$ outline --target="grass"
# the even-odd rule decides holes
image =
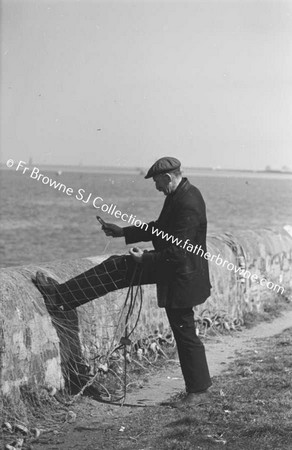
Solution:
[[[135,421],[129,420],[124,421],[124,426],[127,431],[123,438],[128,437],[127,442],[115,442],[122,449],[143,449],[180,450],[225,448],[235,450],[245,449],[282,450],[292,448],[292,384],[291,380],[292,368],[292,328],[276,337],[257,341],[257,349],[247,352],[233,363],[226,372],[215,380],[214,387],[211,393],[211,404],[202,406],[196,409],[187,409],[179,411],[168,408],[159,408],[144,410],[135,416]],[[136,442],[132,444],[130,437],[136,436],[144,430],[139,437],[139,447]],[[112,444],[108,442],[101,448],[110,449]]]
[[[278,336],[257,341],[257,348],[238,357],[228,368],[222,376],[216,378],[210,392],[211,404],[202,406],[194,410],[175,410],[169,407],[135,409],[128,414],[123,414],[121,410],[115,409],[118,415],[117,419],[125,427],[125,431],[118,432],[116,424],[107,420],[105,424],[100,423],[91,427],[88,444],[84,446],[84,450],[110,449],[139,450],[179,450],[225,448],[232,450],[248,449],[277,450],[292,449],[292,359],[292,328]],[[66,414],[65,409],[52,398],[46,405],[45,412],[42,406],[43,402],[32,402],[30,392],[22,398],[28,406],[33,405],[30,411],[34,423],[47,419],[54,428],[60,420],[59,416],[50,415],[55,408],[62,411],[62,433],[66,433]],[[156,360],[155,355],[147,354],[150,365],[144,360],[139,365],[132,363],[129,367],[128,382],[130,388],[137,387],[158,370],[166,367],[167,361],[164,356]],[[279,311],[287,308],[287,302],[280,298],[268,305],[262,314],[251,314],[245,317],[245,326],[249,327],[261,321],[270,320],[279,315]],[[81,397],[73,407],[88,413],[88,404],[86,399]],[[162,347],[170,359],[176,359],[175,349],[171,346]],[[73,432],[71,444],[66,449],[79,448]],[[28,449],[31,441],[34,449],[37,443],[28,438],[23,449]],[[6,443],[11,440],[5,432],[2,437]],[[93,408],[98,409],[100,404],[94,402]],[[40,448],[50,448],[43,443]],[[72,429],[66,437],[69,441]],[[2,418],[10,418],[5,413]],[[23,420],[25,414],[20,414]]]
[[[291,450],[292,445],[292,328],[274,337],[256,340],[253,350],[247,351],[237,357],[224,373],[213,380],[213,387],[210,391],[211,402],[196,408],[175,409],[165,406],[131,409],[128,413],[123,415],[122,410],[114,409],[116,416],[106,417],[106,421],[100,420],[93,426],[87,418],[88,430],[82,437],[82,449],[87,450],[110,450],[118,448],[122,450],[208,450],[224,448],[230,450]],[[78,449],[78,426],[67,431],[64,449]],[[119,430],[121,425],[125,427],[123,432]],[[67,439],[72,439],[71,444]]]
[[[128,443],[121,449],[148,448],[166,450],[179,450],[225,448],[235,450],[245,449],[282,450],[292,448],[292,336],[292,328],[278,336],[267,339],[257,341],[257,349],[247,352],[233,363],[226,372],[215,380],[214,387],[210,393],[211,399],[211,405],[205,405],[195,409],[188,409],[179,411],[168,408],[159,408],[143,411],[135,417],[135,422],[124,423],[130,437],[142,429],[147,429],[147,433],[139,438],[139,447]]]
[[[251,328],[261,322],[265,321],[270,322],[274,319],[280,316],[286,310],[291,308],[291,302],[292,294],[291,289],[286,289],[286,295],[282,295],[278,294],[267,297],[263,305],[262,311],[245,312],[243,315],[243,323],[246,328]]]

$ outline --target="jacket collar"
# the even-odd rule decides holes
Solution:
[[[191,185],[187,178],[183,177],[179,185],[178,185],[176,189],[172,194],[169,194],[169,196],[173,198],[174,202],[175,201],[182,195],[190,189]]]
[[[191,186],[190,182],[186,179],[188,178],[183,178],[178,186],[174,192],[166,196],[163,208],[158,219],[158,223],[159,222],[161,226],[166,225],[169,219],[169,214],[171,214],[171,210],[173,206],[173,205],[184,193],[188,191]]]

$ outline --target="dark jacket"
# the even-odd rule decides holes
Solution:
[[[147,230],[134,226],[124,228],[125,238],[127,244],[143,241],[152,241],[155,250],[143,254],[143,265],[154,267],[157,274],[158,305],[162,307],[179,308],[188,308],[202,303],[209,297],[211,285],[209,279],[208,262],[203,255],[206,251],[206,240],[207,224],[205,204],[201,192],[184,177],[175,192],[166,196],[163,208],[157,221],[149,222]],[[155,229],[169,234],[162,239],[162,232],[158,237],[155,233]]]

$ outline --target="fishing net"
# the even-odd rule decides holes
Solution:
[[[66,265],[58,264],[58,270],[51,266],[8,269],[3,271],[4,289],[5,293],[1,307],[1,360],[3,368],[1,375],[2,393],[0,400],[2,425],[2,440],[6,443],[11,442],[12,437],[16,439],[24,439],[24,445],[32,440],[41,429],[43,433],[69,420],[68,412],[83,394],[100,401],[124,404],[129,386],[138,385],[141,370],[144,376],[147,371],[160,358],[165,360],[169,358],[166,352],[174,349],[174,340],[163,311],[157,308],[155,290],[154,286],[140,286],[141,274],[133,273],[128,287],[115,292],[119,287],[117,264],[121,257],[110,259],[110,264],[101,263],[103,275],[95,277],[95,285],[92,286],[92,278],[86,278],[86,269],[91,271],[92,261],[86,261],[82,263],[83,282],[90,283],[95,291],[94,297],[103,296],[70,311],[52,311],[48,314],[46,302],[31,281],[31,277],[39,270],[43,270],[59,282],[65,279],[72,279],[72,275],[80,271],[80,261]],[[146,295],[147,303],[142,300]],[[134,280],[137,286],[133,286]]]
[[[163,309],[157,308],[155,285],[140,285],[141,280],[139,271],[125,283],[126,264],[119,255],[106,263],[100,258],[89,258],[81,260],[23,267],[1,270],[0,341],[0,371],[1,387],[0,410],[3,427],[0,436],[5,443],[11,442],[12,438],[25,439],[24,445],[37,436],[40,428],[49,430],[72,419],[72,406],[83,394],[99,400],[123,403],[129,386],[139,383],[139,370],[144,373],[161,358],[165,360],[173,358],[175,344]],[[196,309],[195,322],[197,333],[204,336],[209,329],[218,332],[229,332],[242,326],[245,312],[260,311],[275,293],[237,273],[210,262],[211,283],[213,287],[211,297]],[[291,236],[264,229],[260,234],[253,231],[242,232],[235,237],[228,233],[208,237],[208,251],[213,255],[220,255],[234,265],[287,286],[291,279]],[[48,309],[43,297],[30,280],[38,270],[44,271],[61,284],[60,295],[75,302],[76,310],[48,314]],[[93,277],[94,267],[103,269]],[[72,284],[64,282],[72,279],[76,280]]]

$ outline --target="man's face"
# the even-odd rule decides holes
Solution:
[[[155,186],[158,191],[162,191],[165,195],[168,195],[170,192],[170,186],[171,179],[169,175],[167,174],[160,174],[153,177],[153,181],[155,182]]]

